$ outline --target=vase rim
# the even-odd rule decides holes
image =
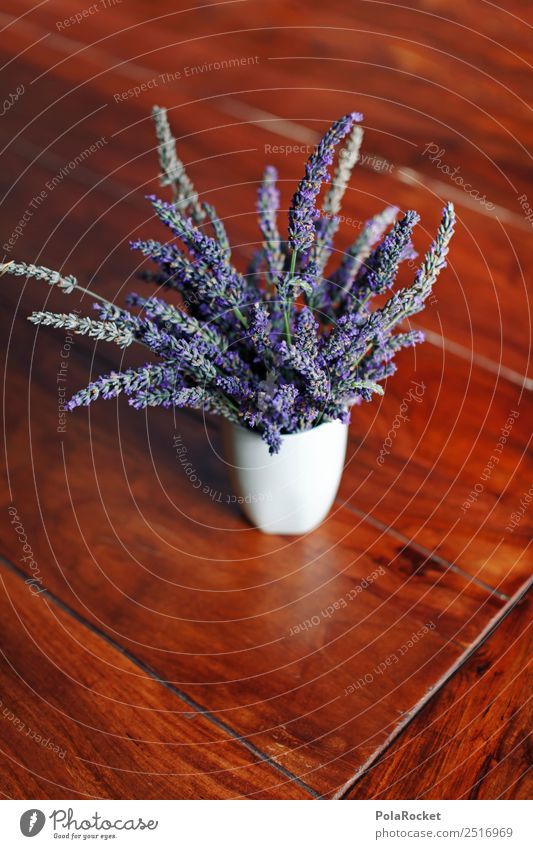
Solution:
[[[348,425],[339,419],[335,419],[330,421],[320,423],[319,425],[310,427],[310,428],[292,433],[281,433],[281,437],[283,441],[297,437],[300,437],[313,432],[316,432],[330,425],[339,425],[346,428]],[[257,438],[262,439],[261,432],[256,430],[231,421],[227,419],[223,419],[223,424],[257,437]]]

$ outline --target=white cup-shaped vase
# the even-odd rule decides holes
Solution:
[[[346,450],[348,427],[339,421],[328,422],[306,431],[282,436],[282,444],[279,453],[270,456],[268,447],[258,433],[225,421],[223,431],[225,460],[238,504],[253,526],[268,534],[302,534],[310,531],[323,521],[333,504],[343,472]]]

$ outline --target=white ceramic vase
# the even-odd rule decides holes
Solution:
[[[304,534],[320,524],[327,515],[334,501],[343,471],[347,441],[347,426],[338,421],[328,422],[306,431],[283,436],[280,452],[271,456],[266,444],[257,433],[225,421],[223,431],[225,458],[237,501],[246,516],[253,525],[265,533],[276,534]]]

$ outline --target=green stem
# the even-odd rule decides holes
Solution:
[[[292,340],[290,326],[290,311],[292,304],[292,300],[287,300],[284,305],[283,312],[284,310],[284,321],[286,341],[288,345],[292,345]],[[289,272],[289,279],[292,279],[295,273],[298,251],[293,251],[291,255],[291,262]]]

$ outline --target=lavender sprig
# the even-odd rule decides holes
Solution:
[[[278,354],[282,363],[286,368],[294,370],[304,378],[306,388],[313,401],[324,403],[328,400],[331,392],[331,384],[327,373],[315,357],[293,344],[288,345],[284,339],[278,346]]]
[[[160,186],[173,186],[173,199],[179,212],[184,215],[190,214],[196,223],[202,223],[206,216],[206,212],[198,201],[198,195],[186,173],[184,165],[177,155],[176,150],[176,141],[172,134],[168,121],[166,108],[154,106],[152,112],[158,144],[158,151],[161,170]]]
[[[222,221],[219,217],[215,209],[211,204],[203,203],[202,206],[205,211],[213,229],[214,235],[223,256],[226,261],[229,261],[231,254],[231,248],[225,227]]]
[[[198,337],[209,343],[214,345],[222,351],[229,349],[230,343],[213,325],[200,321],[183,310],[157,297],[144,298],[136,293],[130,293],[126,300],[127,304],[141,308],[146,317],[160,322],[164,325],[171,325],[180,333],[190,337]]]
[[[206,269],[212,273],[207,283],[201,273],[197,282],[202,284],[202,296],[212,304],[228,306],[234,310],[245,327],[246,321],[240,308],[246,293],[246,284],[242,277],[228,262],[223,250],[215,240],[205,235],[193,225],[191,221],[180,217],[173,205],[160,200],[153,196],[150,199],[158,216],[184,244],[189,250],[192,256],[194,265],[199,268],[201,272]]]
[[[270,346],[270,333],[272,329],[272,323],[268,307],[259,302],[253,305],[252,312],[252,317],[249,327],[249,336],[260,358],[263,358]]]
[[[353,170],[359,158],[359,153],[364,133],[362,128],[358,124],[354,124],[346,142],[339,153],[339,159],[332,183],[325,196],[323,206],[323,216],[315,222],[315,239],[312,249],[311,259],[316,267],[317,274],[322,275],[332,253],[334,237],[339,225],[338,215],[341,208],[341,204]]]
[[[340,221],[338,216],[328,218],[324,217],[318,220],[315,224],[315,239],[310,252],[310,262],[305,272],[309,275],[310,270],[313,276],[320,278],[322,275],[333,250],[333,241],[339,226]]]
[[[177,389],[152,387],[140,389],[136,394],[129,398],[129,404],[138,410],[157,406],[182,408],[187,407],[223,416],[233,422],[238,423],[238,417],[234,410],[222,399],[203,387],[182,387]]]

